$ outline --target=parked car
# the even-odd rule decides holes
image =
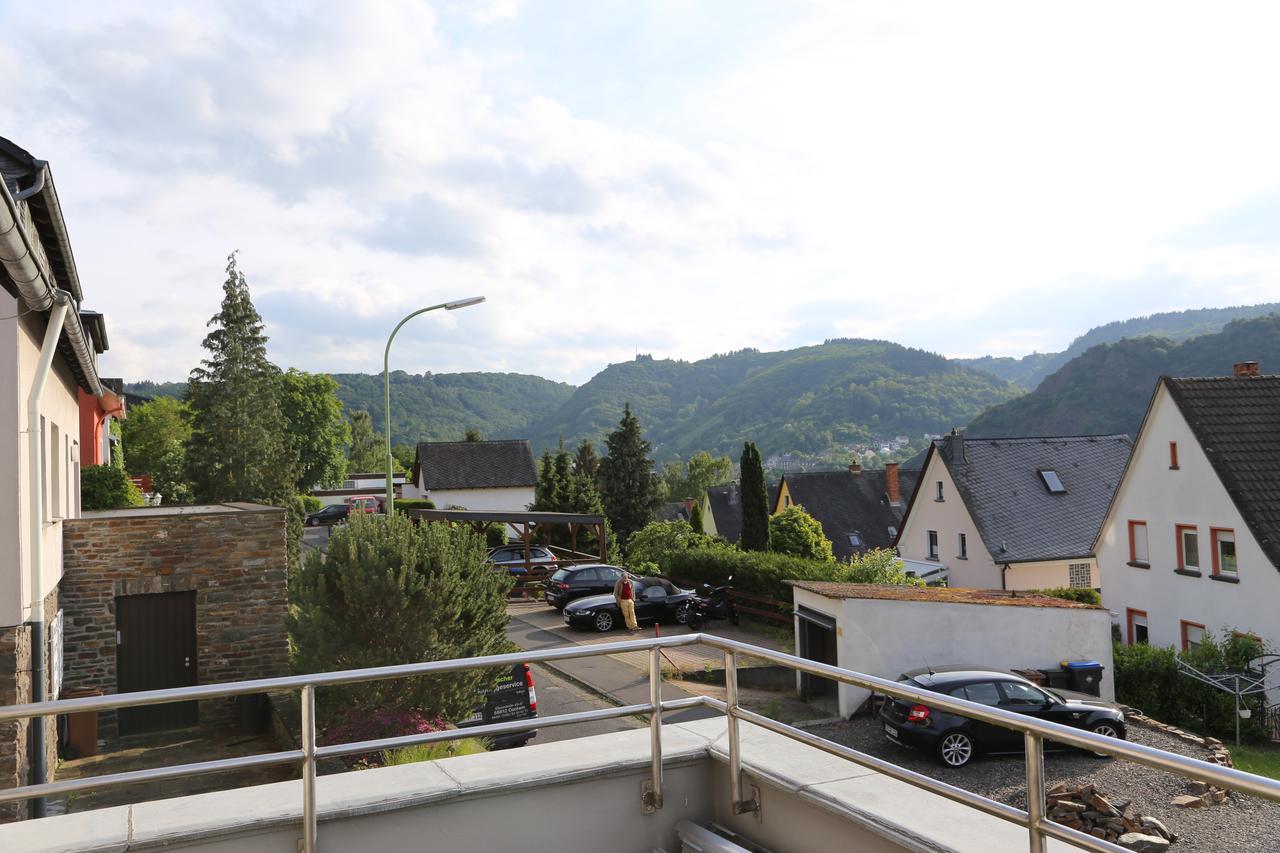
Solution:
[[[353,496],[348,498],[347,504],[349,508],[350,512],[362,513],[378,513],[383,511],[382,506],[382,500],[376,496]]]
[[[1043,688],[1013,673],[963,666],[915,670],[902,675],[898,680],[911,686],[1094,732],[1101,735],[1123,739],[1126,732],[1124,714],[1117,705],[1090,695]],[[1023,733],[919,704],[897,699],[886,699],[880,708],[879,718],[886,736],[895,743],[931,752],[945,765],[963,767],[978,753],[1019,752],[1023,747]],[[1062,747],[1046,740],[1045,749]]]
[[[494,723],[533,718],[537,717],[536,689],[531,668],[526,662],[512,665],[509,676],[501,681],[483,697],[484,703],[472,716],[457,724],[458,728],[467,728]],[[493,749],[522,746],[536,735],[537,729],[488,737]]]
[[[336,504],[327,506],[306,516],[305,525],[311,527],[335,524],[346,520],[349,513],[349,507],[345,504]]]
[[[496,568],[506,569],[510,573],[514,575],[522,575],[527,573],[523,544],[495,547],[489,550],[486,560]],[[558,566],[557,559],[547,546],[531,545],[529,549],[529,564],[553,570]]]
[[[561,609],[570,602],[578,598],[612,592],[613,586],[624,570],[619,567],[601,564],[583,565],[558,568],[547,580],[545,586],[545,599],[550,606]]]
[[[634,581],[636,618],[637,623],[649,623],[660,622],[683,624],[688,621],[690,605],[694,597],[693,591],[678,588],[668,580],[657,578],[638,578]],[[565,623],[573,627],[587,628],[602,632],[606,632],[625,623],[611,589],[609,593],[581,598],[566,605],[563,610]]]

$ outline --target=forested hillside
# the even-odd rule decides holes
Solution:
[[[1158,337],[1180,342],[1197,336],[1216,333],[1232,320],[1257,318],[1280,311],[1280,302],[1257,305],[1199,309],[1161,313],[1109,323],[1093,328],[1075,339],[1067,349],[1059,353],[1033,353],[1019,358],[986,356],[978,358],[954,360],[967,366],[988,371],[999,377],[1029,390],[1036,388],[1044,378],[1087,350],[1096,345],[1145,336]]]
[[[1158,377],[1162,374],[1185,377],[1230,376],[1237,361],[1259,360],[1263,372],[1280,372],[1280,313],[1256,319],[1231,321],[1218,333],[1199,336],[1179,343],[1166,338],[1141,337],[1093,347],[1042,381],[1035,391],[987,410],[968,426],[968,435],[985,437],[1117,433],[1136,434]]]
[[[553,446],[562,434],[568,444],[583,438],[598,440],[618,423],[624,403],[630,402],[660,460],[702,451],[736,454],[745,439],[754,440],[765,455],[793,451],[813,453],[876,436],[906,435],[918,439],[923,432],[941,432],[964,422],[986,406],[1013,398],[1018,391],[990,375],[956,365],[941,356],[883,341],[841,339],[820,345],[779,352],[742,351],[691,362],[647,358],[610,366],[575,391],[566,404],[533,435],[536,447]]]

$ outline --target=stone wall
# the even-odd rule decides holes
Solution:
[[[285,619],[287,611],[285,511],[246,503],[205,507],[151,508],[93,513],[64,522],[64,578],[61,586],[65,641],[64,690],[91,688],[116,693],[116,597],[126,595],[190,591],[196,592],[197,680],[200,685],[288,674]],[[233,699],[219,699],[200,702],[200,724],[229,723],[237,713]],[[116,735],[115,712],[106,712],[100,717],[100,737]]]
[[[31,651],[31,629],[29,624],[0,628],[0,706],[32,702]],[[30,721],[0,721],[0,789],[30,784]],[[54,718],[45,718],[46,766],[50,780],[57,760],[57,732]],[[27,803],[0,803],[0,823],[23,819],[28,815]],[[56,589],[45,598],[46,627],[50,625],[58,607],[58,593]],[[46,697],[51,698],[52,678],[49,672],[46,677]],[[46,644],[46,662],[50,663],[52,638],[48,636]]]

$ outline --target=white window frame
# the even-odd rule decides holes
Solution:
[[[938,532],[930,529],[927,533],[927,542],[928,560],[939,560],[939,541]]]
[[[1238,565],[1239,557],[1234,529],[1222,528],[1211,528],[1211,543],[1213,551],[1213,560],[1214,574],[1231,577],[1238,577],[1239,571]],[[1229,542],[1233,545],[1232,568],[1227,568],[1223,557],[1222,546],[1223,542]]]
[[[1150,559],[1148,528],[1146,521],[1131,520],[1128,522],[1130,547],[1130,562],[1149,565]]]
[[[967,559],[967,534],[962,532],[958,534],[958,548],[957,559]]]

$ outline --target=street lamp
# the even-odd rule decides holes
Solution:
[[[485,297],[477,296],[439,304],[417,310],[407,315],[396,325],[388,339],[384,353],[384,384],[386,459],[386,483],[385,512],[390,517],[394,510],[393,479],[393,462],[391,436],[391,421],[389,371],[389,352],[392,341],[402,326],[412,318],[424,313],[442,308],[450,311],[478,304],[485,301]]]

